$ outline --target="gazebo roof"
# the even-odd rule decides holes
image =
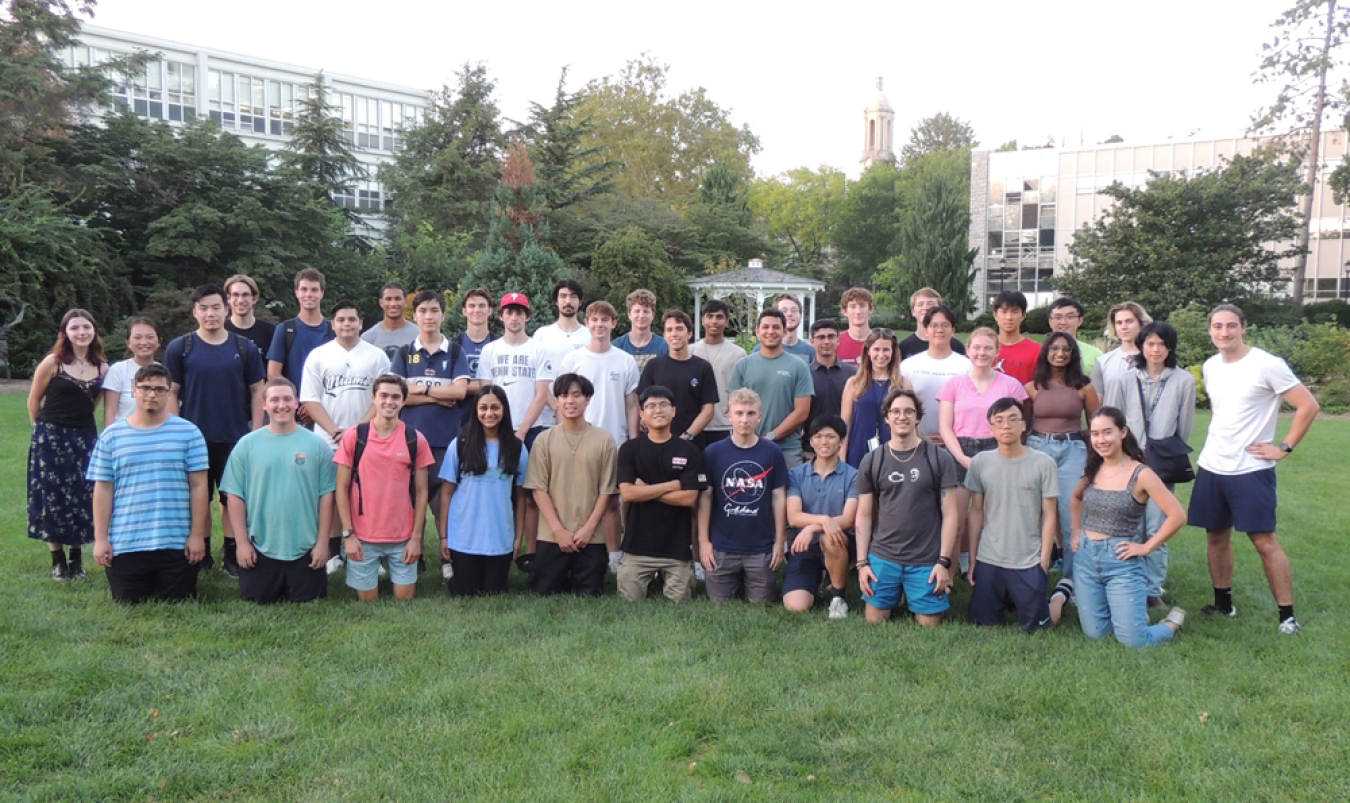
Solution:
[[[721,289],[745,286],[786,291],[822,291],[826,288],[823,282],[762,267],[747,267],[687,281],[687,285],[696,289]]]

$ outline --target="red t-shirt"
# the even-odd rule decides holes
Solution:
[[[389,438],[380,438],[372,423],[358,470],[361,482],[359,490],[354,478],[349,488],[350,506],[353,528],[360,540],[368,542],[393,543],[407,541],[412,535],[415,518],[409,491],[409,460],[404,422],[400,423]],[[334,463],[350,467],[353,462],[358,428],[353,426],[345,432],[334,457]],[[435,461],[425,437],[419,432],[417,436],[418,451],[416,463],[417,468],[431,468]]]
[[[837,350],[837,361],[857,367],[860,365],[863,352],[864,340],[855,340],[846,329],[839,334],[839,344]]]
[[[1001,345],[995,369],[1013,378],[1024,385],[1032,380],[1036,364],[1041,348],[1040,344],[1030,338],[1024,338],[1015,345]]]

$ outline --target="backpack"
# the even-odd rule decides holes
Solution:
[[[359,470],[359,465],[368,442],[371,423],[366,422],[358,425],[356,429],[357,434],[352,463],[353,480],[358,490],[358,513],[364,516],[363,498]],[[416,459],[418,451],[418,431],[404,422],[406,443],[409,457],[409,493],[411,502],[415,505],[416,495],[415,475],[416,471]]]
[[[926,440],[921,439],[919,448],[924,449],[925,463],[929,469],[938,510],[939,520],[941,520],[942,494],[940,464],[936,455],[937,446]],[[882,465],[885,458],[885,453],[881,458],[873,461],[870,474],[873,486],[877,491],[878,502],[877,509],[879,510]],[[884,443],[879,449],[888,448]]]
[[[297,335],[297,319],[293,318],[283,322],[282,326],[284,330],[284,337],[285,357],[288,359]],[[330,327],[324,337],[324,342],[334,340],[336,336],[330,325]]]
[[[250,341],[241,335],[232,332],[228,333],[229,339],[233,341],[236,347],[240,361],[240,367],[244,377],[245,393],[245,409],[251,409],[252,403],[252,396],[248,386],[247,377],[247,345]],[[182,357],[185,371],[187,360],[191,352],[196,338],[195,333],[188,333],[184,343]]]
[[[449,367],[452,372],[462,355],[462,348],[457,339],[445,338],[449,345],[447,352],[449,359]],[[397,353],[403,362],[405,374],[405,378],[408,378],[407,369],[409,357],[412,355],[412,343],[399,346]]]

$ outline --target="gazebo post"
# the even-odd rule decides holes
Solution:
[[[696,290],[694,294],[694,311],[695,313],[693,322],[694,324],[694,341],[696,342],[701,339],[700,329],[701,325],[701,291]]]

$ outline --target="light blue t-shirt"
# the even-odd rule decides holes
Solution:
[[[172,415],[164,424],[153,429],[136,429],[123,420],[107,428],[99,438],[92,452],[86,478],[89,482],[108,482],[113,484],[113,508],[109,534],[114,554],[184,548],[191,533],[191,515],[188,473],[208,470],[208,455],[205,440],[196,425]]]
[[[664,356],[669,354],[669,347],[667,342],[662,336],[653,334],[652,339],[644,346],[638,347],[631,342],[630,335],[626,333],[612,342],[614,347],[634,357],[640,371],[644,369],[647,363],[657,356]]]
[[[336,471],[332,451],[323,437],[309,430],[298,427],[292,432],[281,436],[264,427],[247,435],[236,444],[226,465],[220,486],[222,492],[242,499],[246,505],[249,541],[263,554],[270,558],[286,561],[298,559],[314,546],[319,536],[319,504],[322,497],[336,492]]]
[[[449,443],[439,477],[443,480],[456,485],[449,509],[447,543],[450,549],[474,555],[491,556],[509,554],[513,551],[516,537],[512,502],[513,487],[523,485],[528,464],[528,451],[522,443],[518,472],[513,482],[499,466],[500,446],[495,442],[487,443],[487,460],[490,470],[484,475],[460,474],[458,458],[458,440]]]

